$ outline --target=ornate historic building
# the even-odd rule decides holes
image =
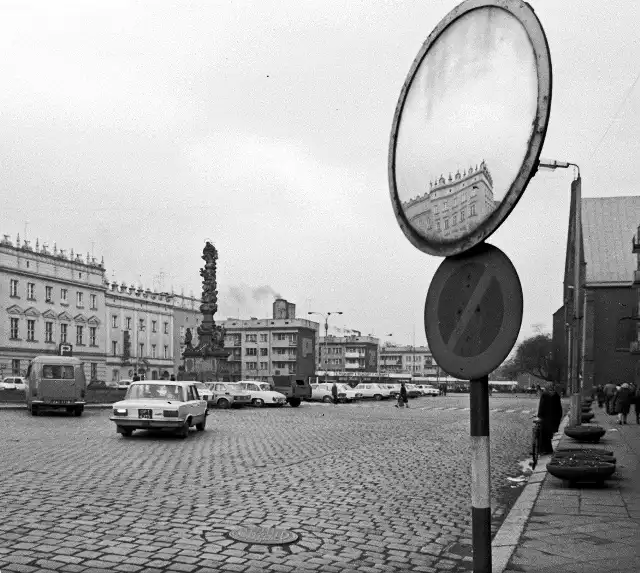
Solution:
[[[177,372],[179,367],[183,365],[182,354],[186,347],[187,330],[192,338],[197,340],[197,329],[201,322],[202,318],[202,314],[200,308],[201,300],[191,295],[189,296],[173,294],[173,322],[174,326],[173,335],[174,361],[174,371]]]
[[[0,377],[11,374],[24,375],[30,359],[39,354],[57,353],[60,343],[71,344],[73,354],[84,360],[87,380],[105,380],[106,351],[104,263],[92,257],[59,250],[55,244],[51,250],[46,244],[40,245],[38,240],[33,247],[29,241],[20,241],[19,235],[14,245],[5,234],[0,244]]]
[[[493,198],[493,180],[484,160],[478,167],[471,166],[462,173],[458,170],[454,177],[450,173],[447,181],[442,175],[429,185],[429,191],[404,203],[403,207],[407,217],[414,227],[422,231],[426,236],[435,236],[446,239],[455,239],[468,233],[474,229],[496,209],[498,203]]]

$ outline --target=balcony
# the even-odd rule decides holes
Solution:
[[[636,353],[640,354],[640,341],[638,340],[634,341],[633,340],[630,344],[630,352],[632,353]]]
[[[277,340],[273,339],[272,342],[272,346],[281,348],[284,347],[297,347],[297,341],[285,340]]]
[[[273,354],[272,356],[272,360],[274,360],[284,362],[290,362],[288,361],[296,362],[298,357],[294,354]]]
[[[344,357],[347,359],[351,358],[352,359],[364,359],[365,355],[364,353],[356,352],[345,352]]]

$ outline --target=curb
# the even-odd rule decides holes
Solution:
[[[21,410],[27,410],[26,404],[15,403],[17,404],[2,403],[0,406],[0,410],[16,411]],[[113,404],[85,404],[84,409],[109,409],[113,407]]]
[[[537,466],[529,478],[526,485],[496,534],[492,542],[492,573],[503,573],[519,543],[520,539],[534,506],[547,473],[546,465],[550,460],[550,456],[544,456],[539,458]],[[569,421],[569,414],[566,414],[557,432],[558,437],[552,439],[552,444],[555,451],[563,435],[564,429]]]

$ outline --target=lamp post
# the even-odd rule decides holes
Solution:
[[[331,314],[337,314],[341,315],[344,313],[341,311],[334,311],[325,313],[313,311],[309,311],[308,314],[311,315],[316,314],[322,316],[325,320],[325,342],[324,371],[324,380],[326,384],[327,378],[327,373],[328,359],[327,348],[328,326],[328,319]]]
[[[580,332],[579,328],[580,314],[581,272],[581,248],[582,244],[581,209],[581,180],[579,166],[574,163],[551,160],[539,160],[538,168],[551,169],[575,167],[577,171],[576,177],[572,183],[571,187],[574,216],[573,235],[574,252],[573,261],[573,284],[568,286],[568,289],[573,290],[573,315],[569,330],[568,345],[568,369],[570,373],[571,404],[571,425],[578,426],[581,422],[581,415],[580,394],[581,390],[580,371]],[[584,366],[584,355],[585,341],[583,340],[582,363]]]

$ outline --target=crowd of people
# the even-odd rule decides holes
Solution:
[[[633,404],[635,411],[636,424],[640,424],[640,387],[632,383],[627,383],[617,384],[612,381],[604,385],[598,385],[595,390],[595,397],[600,408],[605,407],[606,414],[618,416],[618,424],[622,425],[627,423],[627,418]]]

